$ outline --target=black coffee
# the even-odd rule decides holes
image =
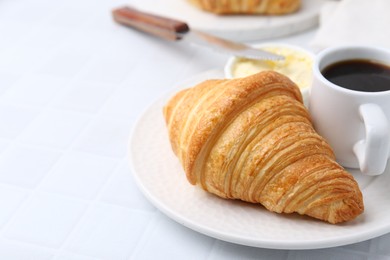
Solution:
[[[390,67],[386,65],[368,60],[357,59],[355,60],[348,60],[335,63],[330,65],[324,69],[322,71],[323,76],[330,81],[335,84],[344,88],[358,91],[371,92],[376,92],[390,90]]]

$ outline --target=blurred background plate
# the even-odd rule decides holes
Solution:
[[[136,7],[142,10],[182,20],[188,23],[192,28],[206,31],[222,37],[242,41],[253,41],[274,38],[288,35],[304,31],[318,26],[319,14],[322,6],[327,0],[302,0],[302,6],[300,10],[292,14],[277,16],[267,16],[255,15],[247,16],[243,15],[221,16],[205,12],[192,5],[186,0],[145,0],[137,3]]]

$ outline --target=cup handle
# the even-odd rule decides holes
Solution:
[[[383,173],[386,167],[390,145],[390,125],[386,116],[383,111],[378,105],[369,103],[370,104],[364,104],[359,107],[359,113],[365,126],[365,139],[359,141],[354,145],[353,150],[358,159],[361,172],[367,175],[378,175]]]

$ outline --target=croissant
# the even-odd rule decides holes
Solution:
[[[193,4],[206,11],[218,14],[265,14],[278,15],[290,13],[294,12],[298,10],[301,4],[301,0],[188,0]]]
[[[222,198],[237,199],[253,203],[260,203],[268,210],[279,213],[290,213],[295,212],[333,223],[351,220],[364,211],[362,194],[353,176],[336,163],[334,153],[326,141],[315,132],[307,110],[302,103],[302,98],[299,88],[287,77],[273,71],[266,71],[244,78],[228,80],[224,79],[208,80],[194,87],[180,91],[169,100],[163,111],[173,151],[181,162],[189,182],[198,185],[205,190]]]

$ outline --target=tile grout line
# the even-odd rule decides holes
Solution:
[[[93,206],[96,206],[99,202],[100,197],[101,193],[105,190],[105,188],[113,177],[118,169],[121,167],[121,162],[119,162],[116,167],[115,167],[107,178],[104,184],[100,187],[98,191],[95,195],[95,198],[90,200],[83,214],[79,219],[74,225],[72,229],[67,236],[60,246],[60,247],[57,248],[59,254],[65,251],[66,251],[66,247],[69,246],[70,238],[71,240],[72,236],[79,228],[84,221],[88,215],[88,213],[92,210]]]
[[[212,260],[213,253],[216,249],[217,245],[218,247],[218,242],[219,240],[215,238],[213,238],[214,240],[206,257],[207,260]]]
[[[114,167],[102,186],[101,186],[96,194],[94,199],[87,200],[54,192],[47,191],[43,189],[41,192],[55,194],[58,196],[64,197],[83,202],[86,206],[83,213],[78,220],[74,225],[72,229],[67,236],[67,237],[57,249],[57,256],[64,251],[64,247],[68,245],[70,237],[81,224],[83,220],[94,205],[96,205],[99,199],[101,194],[106,186],[114,176],[116,171],[118,170],[127,159],[127,154],[122,158],[116,158],[104,156],[112,159],[117,159],[116,166]],[[10,183],[1,183],[0,185],[16,188],[20,190],[24,190],[28,194],[24,200],[17,206],[12,215],[4,224],[0,229],[1,231],[1,237],[4,239],[13,241],[13,239],[7,238],[4,234],[10,225],[13,221],[13,216],[17,215],[25,205],[32,200],[33,196],[38,193],[46,179],[51,175],[61,157],[49,168],[46,174],[34,188],[30,189],[27,188],[9,184]],[[77,138],[75,138],[70,145],[66,149],[60,150],[54,149],[50,147],[49,149],[44,146],[47,150],[58,151],[62,156],[71,150]],[[21,135],[11,142],[9,146],[24,145],[24,143],[19,141],[18,140]],[[40,246],[47,249],[54,250],[54,247],[46,247],[35,243],[23,242],[30,245]],[[107,203],[103,203],[109,205],[124,208],[128,210],[133,210],[126,207],[119,205]],[[81,153],[88,154],[97,155],[89,152],[81,151]],[[82,135],[83,131],[81,131],[78,136]],[[37,147],[35,146],[30,144],[31,147]],[[87,125],[85,128],[89,127]]]
[[[99,109],[94,113],[87,114],[87,113],[81,111],[81,112],[73,110],[65,109],[60,109],[53,107],[52,102],[48,102],[46,106],[50,109],[55,110],[60,110],[69,112],[77,114],[81,114],[86,115],[90,118],[83,129],[74,138],[72,142],[68,147],[66,150],[73,150],[74,147],[73,147],[75,143],[79,140],[97,118],[103,118],[110,119],[102,115],[102,110],[106,104],[108,104],[113,97],[113,96],[118,89],[120,89],[125,80],[121,80],[123,81],[120,83],[116,84],[115,89],[109,96],[101,105]],[[88,68],[88,63],[92,63],[89,60],[77,74],[68,84],[75,82],[79,79],[80,75],[87,66]],[[126,120],[124,119],[119,119],[121,120],[115,119],[119,121],[126,122]],[[112,156],[106,156],[111,158],[112,158]]]
[[[84,127],[73,139],[67,147],[63,148],[58,148],[56,149],[51,146],[48,147],[43,145],[44,149],[55,151],[59,152],[60,156],[49,168],[46,173],[32,189],[22,188],[19,186],[14,186],[26,191],[28,196],[24,199],[14,211],[12,215],[1,229],[2,237],[7,240],[13,240],[4,236],[5,232],[14,221],[14,216],[18,214],[32,199],[36,194],[40,192],[43,184],[47,178],[53,174],[53,172],[62,156],[68,152],[73,150],[76,143],[97,118],[106,118],[102,114],[102,110],[106,104],[113,99],[113,95],[120,87],[123,83],[118,83],[116,88],[100,107],[95,114],[89,116],[90,118]],[[41,247],[51,251],[58,250],[54,257],[58,257],[60,253],[64,252],[66,247],[68,245],[72,235],[81,225],[88,214],[95,205],[98,204],[102,194],[105,188],[113,177],[118,169],[122,164],[121,160],[125,161],[126,159],[114,157],[118,159],[117,165],[113,169],[95,195],[95,198],[87,201],[84,201],[78,198],[73,198],[76,200],[85,202],[86,206],[78,220],[73,226],[65,239],[59,247],[46,247],[39,244],[16,240],[20,243]],[[21,141],[21,135],[32,127],[32,122],[37,119],[35,117],[23,130],[18,136],[10,140],[9,146],[12,148],[18,145],[28,145],[32,147],[41,147],[42,145],[35,145]],[[93,60],[93,54],[76,75],[74,75],[66,85],[70,85],[79,79],[80,74],[84,71]],[[38,116],[48,109],[56,109],[52,107],[53,101],[52,100],[39,108]],[[26,71],[22,77],[24,77],[30,73],[32,73],[31,70]],[[60,92],[65,94],[69,89],[65,89]],[[82,152],[95,155],[97,154],[82,151]],[[113,205],[115,206],[124,207],[119,205]],[[64,196],[64,197],[69,198],[70,197]]]
[[[159,211],[157,211],[151,219],[146,227],[144,231],[140,236],[135,247],[134,248],[132,252],[129,252],[128,259],[135,259],[135,257],[137,253],[143,245],[147,242],[148,234],[150,234],[157,225],[160,220],[159,214],[163,214]]]
[[[50,168],[45,175],[40,181],[33,189],[29,190],[25,188],[29,194],[23,201],[14,211],[12,215],[5,223],[1,228],[1,238],[8,239],[4,234],[7,230],[14,220],[14,216],[16,216],[32,199],[35,194],[37,194],[42,185],[47,178],[51,175],[53,170],[58,162],[62,158],[60,157]],[[116,91],[113,91],[110,96],[101,106],[99,110],[95,114],[90,116],[90,118],[87,123],[84,127],[74,138],[67,148],[61,149],[53,149],[53,147],[49,147],[49,150],[54,150],[60,152],[62,156],[67,152],[72,151],[74,147],[75,142],[84,134],[91,125],[94,119],[99,118],[103,107],[111,100],[113,95]],[[90,200],[89,206],[87,206],[83,213],[80,217],[79,221],[75,224],[62,244],[58,249],[57,255],[63,251],[64,245],[68,243],[69,238],[81,221],[84,218],[91,207],[96,204],[97,199],[99,195],[103,189],[107,184],[114,174],[114,173],[120,166],[120,162],[118,162],[117,166],[113,169],[111,173],[107,178],[105,183],[100,187],[100,191],[96,194],[96,198],[94,200]],[[10,141],[8,149],[10,147],[14,147],[18,145],[24,145],[25,142],[20,141],[21,137],[28,129],[32,127],[33,122],[36,118],[31,122],[30,122],[18,136]],[[69,85],[75,82],[79,79],[81,73],[87,68],[89,63],[91,63],[91,60],[88,60],[83,66],[69,81],[66,85]],[[44,106],[40,107],[38,116],[48,109],[53,109],[52,104],[53,101],[47,102]],[[120,89],[120,83],[118,83],[116,89]],[[26,144],[36,147],[36,145],[29,143]],[[30,72],[26,72],[25,75],[31,73],[31,69]],[[66,93],[67,89],[66,89],[61,92]],[[77,114],[76,110],[71,112]],[[94,153],[86,153],[90,154],[95,155]],[[37,244],[31,243],[32,246]],[[52,247],[46,247],[52,249]],[[44,146],[46,149],[48,148]],[[120,158],[117,159],[121,160]]]
[[[62,155],[69,151],[73,150],[75,142],[84,134],[91,125],[94,119],[98,118],[102,112],[102,108],[111,100],[115,90],[106,101],[102,104],[100,108],[95,114],[90,116],[89,122],[84,126],[84,129],[79,132],[74,138],[71,143],[67,148],[63,149],[56,149],[49,146],[49,150],[59,151]],[[24,205],[36,194],[38,190],[51,173],[58,161],[58,159],[50,168],[47,173],[34,188],[29,191],[30,195],[25,201],[18,206],[13,215],[17,214]],[[23,135],[28,129],[32,127],[32,122],[27,125],[23,131],[15,138],[10,141],[9,146],[14,147],[17,145],[25,145],[26,143],[20,140]],[[83,67],[67,84],[67,85],[78,80],[79,76],[87,66],[88,61]],[[2,237],[4,237],[4,232],[12,221],[12,217],[2,226],[1,231]],[[54,109],[51,105],[52,102],[49,102],[40,108],[40,114],[42,114],[45,109]],[[36,147],[37,145],[32,144],[27,142],[27,146],[28,145]],[[71,112],[77,114],[76,110]],[[94,153],[90,153],[86,152],[86,153],[95,155]],[[48,147],[43,145],[46,149]],[[113,172],[118,168],[116,167]],[[66,93],[66,90],[62,91]],[[120,87],[118,85],[117,89]],[[9,149],[9,147],[6,148]]]
[[[114,90],[107,99],[101,106],[97,112],[93,113],[86,113],[82,111],[79,111],[67,109],[63,109],[55,108],[52,104],[54,100],[48,101],[45,105],[41,106],[35,106],[20,104],[2,104],[5,105],[10,105],[25,108],[33,108],[39,111],[37,117],[43,113],[46,109],[55,110],[60,110],[77,114],[81,114],[90,117],[89,121],[84,128],[74,139],[74,142],[84,131],[84,130],[90,126],[92,121],[98,117],[102,109],[108,102],[112,97],[115,92],[125,80],[123,78],[122,82],[116,84],[116,90]],[[88,67],[88,64],[92,63],[93,59],[94,59],[94,55],[90,55],[88,60],[80,69],[65,85],[71,85],[76,82],[79,78],[81,73]],[[21,133],[19,133],[19,137],[31,127],[32,123],[36,118],[34,118],[32,122],[29,123]],[[33,68],[25,72],[21,79],[27,75],[32,74],[42,74],[40,73],[36,73],[32,72]],[[47,17],[46,20],[50,20],[51,18],[55,16],[56,12],[53,12],[53,14]],[[54,52],[61,48],[61,45],[55,47],[52,51]],[[65,89],[59,92],[67,93],[68,89]],[[66,4],[63,4],[62,7],[57,9],[58,12]],[[11,142],[15,140],[21,138],[15,137]],[[23,144],[26,142],[19,141],[19,143]],[[8,88],[5,93],[9,91]],[[3,93],[1,96],[5,95]],[[94,15],[97,16],[99,15]],[[54,76],[57,77],[59,76]],[[0,104],[1,106],[1,101]]]
[[[69,232],[66,238],[59,247],[53,247],[40,245],[40,244],[25,242],[22,241],[23,243],[48,249],[53,250],[57,251],[56,257],[60,253],[61,253],[65,243],[67,241],[78,225],[85,217],[94,203],[97,199],[98,194],[100,194],[102,190],[109,181],[120,166],[120,162],[115,166],[109,176],[107,177],[106,181],[99,190],[96,194],[96,198],[92,200],[85,200],[78,198],[52,192],[48,192],[44,190],[43,191],[39,191],[39,189],[46,178],[50,175],[53,170],[55,164],[51,167],[49,171],[35,188],[28,191],[29,195],[26,199],[25,198],[21,204],[14,210],[13,215],[14,216],[19,212],[20,212],[24,205],[27,205],[27,202],[31,201],[34,195],[40,192],[42,192],[50,194],[54,194],[57,196],[81,202],[85,204],[85,208],[82,214]],[[3,226],[1,229],[2,233],[2,238],[8,240],[14,241],[14,239],[8,238],[4,236],[4,232],[6,231],[8,227],[14,221],[12,216]],[[19,242],[21,240],[15,240]]]

